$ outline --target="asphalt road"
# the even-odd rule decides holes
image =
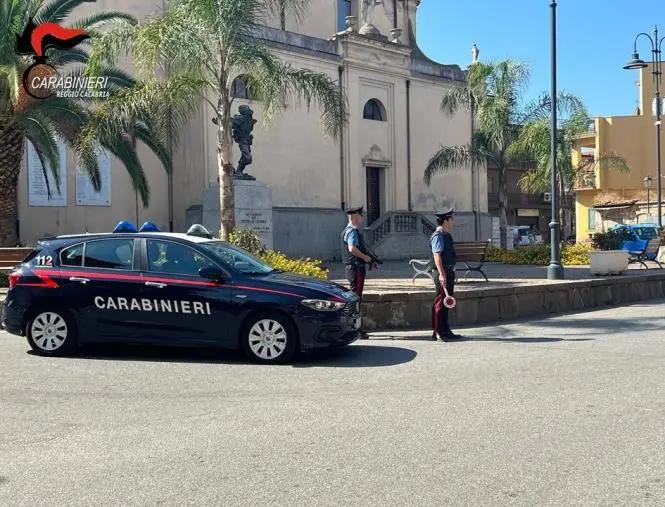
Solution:
[[[334,356],[317,356],[293,366],[271,367],[248,365],[239,356],[206,351],[195,352],[130,348],[88,350],[84,357],[51,359],[31,355],[24,340],[0,333],[0,506],[157,505],[471,505],[665,505],[665,300],[649,304],[516,324],[471,329],[465,333],[474,340],[452,343],[424,341],[425,333],[379,334]]]

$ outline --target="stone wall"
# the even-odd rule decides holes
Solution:
[[[665,273],[634,275],[609,278],[521,286],[475,289],[460,291],[456,294],[457,307],[451,311],[451,326],[459,326],[483,324],[530,317],[544,316],[625,304],[663,297],[665,293]],[[431,306],[434,294],[433,292],[369,293],[363,296],[363,327],[368,330],[414,329],[427,329],[431,327]]]

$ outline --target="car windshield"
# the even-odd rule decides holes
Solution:
[[[206,242],[200,244],[201,247],[225,264],[244,274],[257,274],[257,275],[270,273],[275,271],[272,267],[266,264],[246,251],[237,247],[221,242]]]
[[[643,228],[635,228],[634,230],[640,239],[650,239],[657,236],[657,232],[656,228],[650,227],[645,227]]]

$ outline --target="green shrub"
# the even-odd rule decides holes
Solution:
[[[608,251],[609,250],[620,250],[622,244],[626,239],[630,239],[630,236],[627,236],[625,232],[606,231],[608,232],[603,232],[594,234],[592,240],[594,248],[598,250]]]
[[[8,275],[6,272],[0,271],[0,288],[7,288],[9,285],[8,279]]]
[[[264,262],[277,270],[300,275],[314,277],[321,279],[326,280],[329,272],[323,268],[322,261],[310,259],[311,258],[301,259],[290,258],[282,252],[266,249],[261,240],[259,234],[252,230],[244,229],[238,229],[229,235],[229,242],[245,250],[259,258]]]
[[[275,269],[291,273],[307,276],[315,277],[320,279],[327,280],[328,271],[322,267],[322,262],[318,260],[313,260],[309,258],[303,259],[297,259],[291,258],[280,252],[272,250],[268,250],[259,256],[265,263],[271,266]]]
[[[259,234],[252,230],[248,229],[237,229],[229,235],[229,242],[255,255],[259,255],[265,251],[265,247],[262,242]]]
[[[538,265],[542,266],[549,265],[551,257],[551,250],[549,245],[542,244],[523,247],[510,251],[491,246],[488,251],[488,262],[498,262],[506,264],[521,265]],[[582,244],[564,245],[561,254],[563,264],[568,266],[579,265],[588,265],[590,262],[590,252],[593,250],[591,245]]]

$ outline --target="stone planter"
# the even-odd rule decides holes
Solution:
[[[622,250],[611,250],[609,251],[595,251],[590,253],[590,273],[596,275],[616,275],[624,273],[627,270],[629,261],[629,252]]]

